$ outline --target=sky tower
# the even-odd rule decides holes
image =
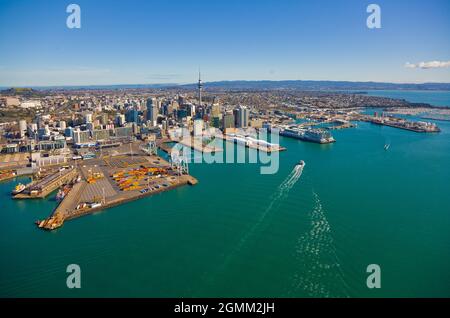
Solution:
[[[197,84],[198,88],[198,96],[199,106],[203,105],[202,104],[202,89],[203,85],[201,79],[201,74],[199,69],[199,73],[198,86]]]

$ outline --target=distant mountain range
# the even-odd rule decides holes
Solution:
[[[367,82],[333,81],[288,80],[276,81],[264,80],[252,81],[237,80],[233,81],[227,81],[205,82],[204,87],[207,91],[208,89],[225,90],[313,90],[373,90],[450,90],[450,83],[423,83],[419,84],[399,83]],[[130,89],[157,89],[172,88],[195,89],[197,83],[187,84],[173,84],[167,83],[165,84],[129,84],[115,85],[57,86],[51,86],[29,87],[35,90],[95,90]],[[10,87],[0,87],[0,90],[6,90]]]

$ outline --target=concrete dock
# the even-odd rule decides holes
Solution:
[[[142,198],[174,189],[181,186],[197,184],[197,180],[189,175],[177,175],[176,171],[172,170],[169,163],[157,156],[148,156],[137,155],[124,157],[110,158],[106,160],[93,160],[78,169],[78,173],[86,179],[76,183],[60,204],[55,208],[50,217],[45,220],[36,222],[39,227],[46,230],[53,230],[62,226],[65,221],[73,219]],[[145,174],[141,171],[155,171],[155,175]],[[103,175],[94,181],[91,175]],[[129,182],[130,186],[123,187]]]
[[[44,198],[64,184],[69,182],[77,178],[78,172],[76,168],[69,168],[62,171],[59,171],[49,175],[28,185],[26,189],[23,192],[13,196],[14,199],[29,199]]]

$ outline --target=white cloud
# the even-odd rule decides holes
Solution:
[[[442,68],[446,68],[450,67],[450,61],[430,61],[428,62],[422,62],[415,64],[414,64],[407,62],[405,65],[406,68],[414,68],[412,69],[418,68],[423,69]]]

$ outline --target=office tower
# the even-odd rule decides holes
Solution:
[[[123,126],[125,124],[126,120],[125,115],[119,113],[119,114],[116,115],[116,124],[120,126]]]
[[[248,108],[244,106],[240,106],[238,109],[238,127],[241,128],[246,128],[248,127],[249,119],[249,112]]]
[[[158,100],[154,98],[148,98],[147,101],[147,120],[151,122],[151,126],[156,126],[157,122],[158,112],[159,114]]]
[[[126,121],[132,123],[138,123],[138,120],[139,114],[137,110],[133,108],[132,108],[128,110],[126,114]]]
[[[195,116],[195,105],[191,104],[190,104],[186,105],[186,107],[187,115],[193,117]]]
[[[89,140],[90,135],[89,131],[82,131],[78,129],[73,131],[73,142],[76,144],[80,144],[87,143]]]
[[[203,120],[201,119],[196,119],[195,121],[194,119],[193,134],[195,136],[200,136],[202,135],[203,125]]]
[[[22,138],[24,137],[26,132],[27,132],[27,125],[26,120],[20,120],[19,123],[19,127],[20,137]]]
[[[217,104],[212,104],[211,109],[211,117],[219,117],[220,115],[220,106]]]
[[[231,113],[226,113],[223,117],[223,129],[232,128],[234,128],[235,127],[234,122],[235,122],[234,115]]]

